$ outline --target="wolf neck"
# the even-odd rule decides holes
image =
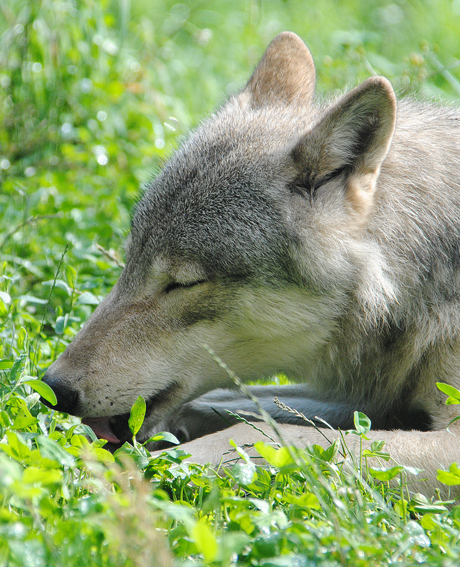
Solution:
[[[437,356],[436,351],[440,344],[450,343],[455,350],[460,320],[458,301],[460,290],[460,264],[458,219],[460,215],[459,199],[460,187],[456,173],[460,167],[460,137],[458,129],[458,112],[454,110],[457,120],[443,109],[403,101],[400,105],[398,124],[390,151],[382,166],[371,220],[361,239],[350,241],[349,253],[355,260],[355,286],[348,294],[349,302],[337,322],[337,331],[326,345],[314,374],[314,380],[320,387],[331,388],[346,393],[352,391],[355,398],[396,401],[407,395],[430,360]],[[443,151],[442,160],[432,148],[435,142]],[[366,385],[371,385],[373,391],[366,391]]]
[[[394,301],[389,297],[386,321],[397,328],[416,327],[419,332],[431,326],[430,341],[434,341],[437,334],[446,339],[446,326],[454,330],[459,328],[460,318],[455,307],[460,291],[459,269],[460,265],[459,247],[460,233],[458,226],[460,215],[460,185],[457,173],[460,167],[460,132],[458,126],[459,112],[453,109],[449,112],[442,108],[402,101],[399,105],[398,122],[391,149],[383,165],[380,176],[373,217],[368,230],[368,236],[380,251],[383,271],[393,283]],[[433,144],[442,149],[442,159],[433,148]],[[449,325],[444,324],[448,317]]]

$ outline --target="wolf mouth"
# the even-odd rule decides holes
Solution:
[[[129,422],[130,412],[113,416],[93,418],[83,418],[82,423],[90,427],[98,438],[108,440],[106,448],[113,450],[119,447],[126,441],[132,439],[132,433],[129,427]],[[178,382],[173,382],[165,388],[155,393],[146,400],[146,411],[144,421],[148,419],[157,406],[166,402],[176,393],[180,386]]]

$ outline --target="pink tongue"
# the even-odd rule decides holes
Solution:
[[[82,423],[89,426],[94,432],[98,438],[107,440],[112,443],[122,443],[116,436],[111,429],[109,422],[109,418],[101,418],[86,418],[82,419]]]

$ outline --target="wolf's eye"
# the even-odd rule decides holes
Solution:
[[[185,283],[173,282],[168,285],[167,286],[164,291],[167,294],[177,289],[184,288],[182,289],[193,287],[198,285],[202,283],[206,280],[200,280],[195,282]]]

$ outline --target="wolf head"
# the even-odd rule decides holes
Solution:
[[[381,165],[390,147],[395,124],[396,102],[389,81],[375,76],[325,108],[314,104],[315,69],[309,50],[295,34],[283,33],[272,41],[245,88],[193,132],[148,189],[135,210],[126,249],[126,265],[117,284],[63,354],[46,372],[44,379],[57,393],[58,409],[84,417],[102,437],[115,441],[129,437],[125,418],[139,394],[147,400],[147,416],[140,435],[146,437],[153,427],[189,400],[215,387],[229,386],[229,379],[203,346],[207,344],[245,381],[283,371],[295,378],[308,378],[323,346],[333,337],[336,325],[359,278],[360,261],[359,242],[372,213]]]

